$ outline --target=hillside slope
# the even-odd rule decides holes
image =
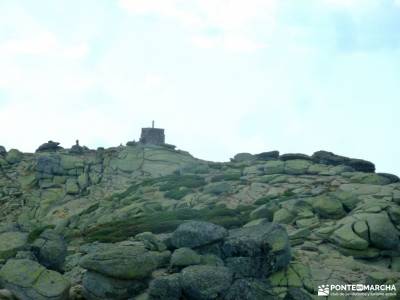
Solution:
[[[155,146],[130,143],[129,146],[92,150],[85,148],[62,149],[58,147],[46,147],[33,154],[0,148],[0,268],[0,287],[4,295],[10,292],[23,299],[159,299],[309,299],[316,295],[318,286],[328,284],[395,284],[400,291],[400,182],[397,176],[389,174],[376,174],[374,164],[363,160],[351,159],[320,150],[311,156],[301,154],[283,154],[273,151],[254,155],[243,153],[236,155],[230,162],[218,163],[196,159],[188,153],[169,146]],[[25,270],[38,270],[31,278],[23,277]]]

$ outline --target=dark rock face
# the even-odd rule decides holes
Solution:
[[[371,173],[375,172],[375,165],[372,163],[368,161],[360,159],[351,159],[345,164],[353,168],[354,170],[362,172],[366,172]]]
[[[36,171],[39,173],[51,175],[54,174],[63,174],[64,171],[60,165],[60,160],[58,156],[39,156],[37,160],[36,167]]]
[[[253,226],[231,230],[222,247],[223,252],[227,266],[233,270],[235,277],[240,278],[248,277],[261,278],[266,276],[288,265],[291,258],[290,246],[288,237],[284,228],[279,225],[271,223]]]
[[[345,164],[346,161],[348,161],[348,158],[341,156],[335,154],[331,152],[321,150],[316,152],[311,156],[314,162],[330,165],[338,165]]]
[[[226,229],[220,226],[211,223],[196,221],[192,221],[180,225],[173,234],[171,238],[171,243],[174,247],[179,248],[184,247],[193,248],[206,245],[221,240],[226,237],[228,233]]]
[[[254,155],[257,160],[266,160],[264,161],[273,160],[277,160],[279,157],[279,151],[271,151],[267,152],[264,152]]]
[[[375,165],[371,162],[360,159],[347,158],[343,156],[337,155],[331,152],[323,151],[316,151],[311,157],[314,162],[323,164],[332,165],[346,165],[353,168],[354,170],[362,172],[367,172],[371,173],[375,172]]]
[[[32,246],[32,250],[40,263],[44,266],[50,269],[61,271],[63,267],[63,264],[67,255],[67,245],[63,237],[58,234],[53,230],[48,229],[44,231],[34,242]]]
[[[284,154],[279,156],[279,159],[283,161],[294,160],[298,159],[305,160],[311,160],[313,159],[309,156],[304,154],[296,153],[287,153],[289,154]]]
[[[180,274],[172,274],[167,276],[163,276],[155,279],[150,283],[149,288],[149,300],[177,300],[181,299],[182,291],[180,280]]]
[[[54,142],[50,140],[50,141],[39,146],[39,148],[35,151],[38,152],[55,152],[55,151],[63,149],[61,146],[58,145],[61,143],[55,142]]]
[[[377,174],[390,180],[390,183],[396,183],[400,181],[400,178],[397,176],[393,174],[385,173],[377,173]]]

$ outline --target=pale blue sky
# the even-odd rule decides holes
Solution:
[[[1,0],[0,5],[0,145],[32,152],[43,142],[53,138],[67,148],[78,138],[91,148],[114,146],[139,137],[141,127],[149,125],[154,118],[158,126],[166,128],[167,141],[203,159],[225,161],[238,152],[259,152],[273,150],[311,154],[315,151],[325,149],[339,154],[372,160],[379,171],[400,174],[400,131],[400,0],[114,0],[57,1],[51,0]]]

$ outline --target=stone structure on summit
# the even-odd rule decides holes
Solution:
[[[165,144],[165,138],[164,129],[160,128],[155,128],[154,125],[154,121],[152,121],[152,127],[150,128],[142,128],[140,140],[140,143],[144,144],[163,145]]]

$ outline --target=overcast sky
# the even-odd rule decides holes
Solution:
[[[373,161],[379,171],[400,174],[400,0],[394,0],[88,0],[38,0],[0,0],[0,145],[32,152],[42,143],[50,139],[61,142],[63,147],[70,147],[77,138],[90,148],[115,146],[140,137],[140,127],[149,126],[154,118],[157,127],[166,128],[166,140],[202,159],[225,161],[238,152],[259,152],[273,150],[311,154],[322,149],[344,155]]]

